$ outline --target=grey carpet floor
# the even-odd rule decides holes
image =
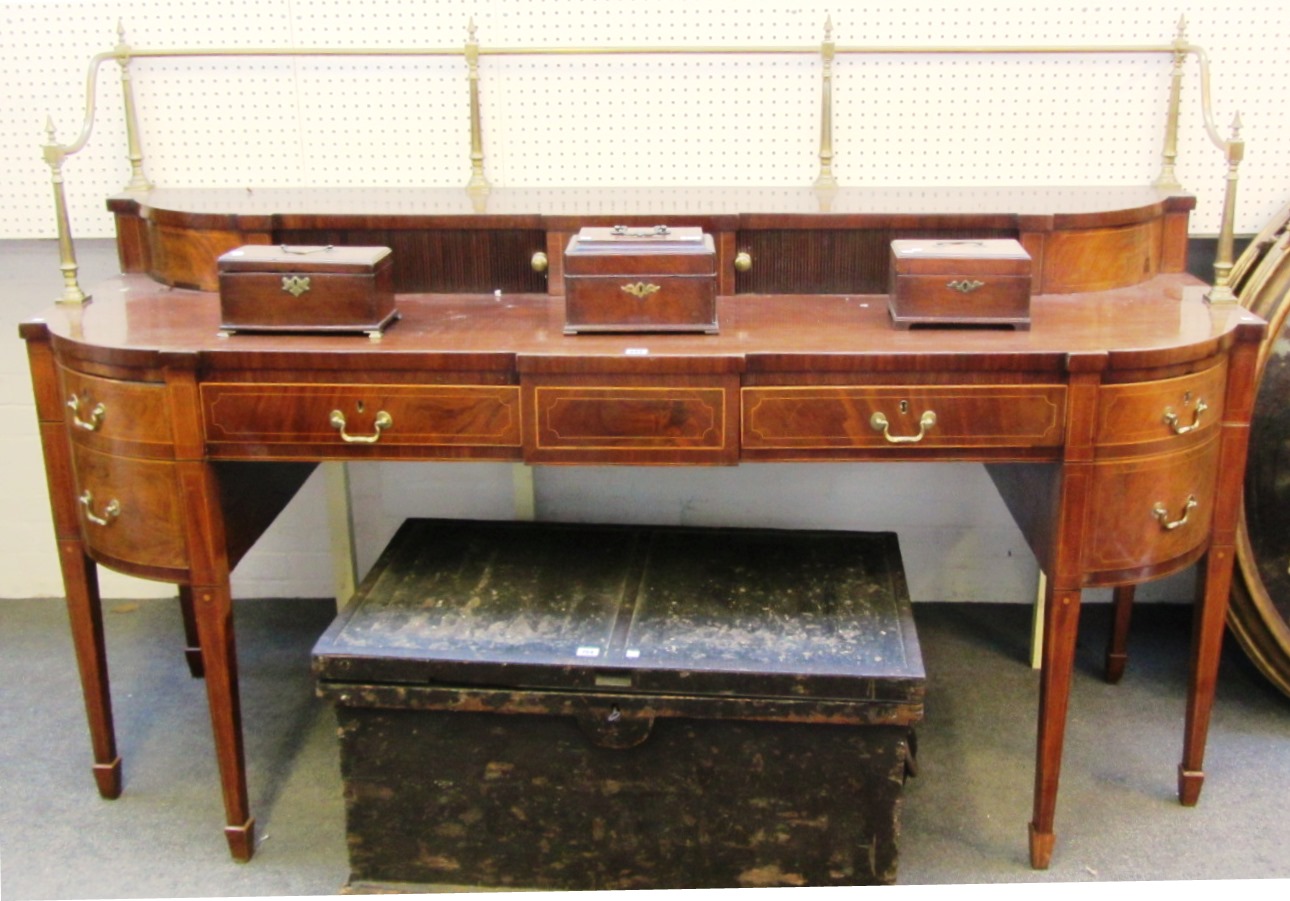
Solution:
[[[915,613],[929,678],[925,720],[919,729],[919,773],[905,788],[899,880],[904,886],[1016,883],[1120,883],[1143,880],[1290,880],[1290,700],[1270,687],[1233,646],[1226,650],[1206,762],[1207,780],[1199,807],[1184,809],[1174,800],[1175,769],[1181,746],[1189,613],[1182,605],[1141,605],[1136,612],[1128,674],[1118,687],[1101,682],[1100,667],[1108,610],[1103,604],[1085,606],[1058,814],[1058,845],[1051,870],[1036,873],[1026,863],[1026,825],[1030,810],[1037,674],[1027,666],[1030,610],[1015,605],[917,604]],[[95,793],[78,685],[62,602],[55,600],[0,601],[0,894],[6,899],[49,899],[327,895],[342,892],[348,875],[338,754],[330,708],[314,696],[308,653],[334,613],[330,600],[248,600],[236,603],[251,801],[260,826],[257,855],[246,865],[228,859],[202,684],[186,674],[178,609],[167,601],[108,602],[106,615],[118,738],[126,774],[122,798],[104,802]]]

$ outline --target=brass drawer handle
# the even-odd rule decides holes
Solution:
[[[80,410],[83,402],[88,402],[88,398],[83,400],[78,394],[72,394],[67,401],[66,406],[72,413],[72,422],[77,427],[93,433],[100,428],[106,412],[105,404],[99,402],[91,409],[88,420],[80,418]]]
[[[744,250],[736,254],[733,264],[736,271],[741,272],[747,272],[751,270],[752,266],[752,259],[750,254]]]
[[[1166,408],[1163,420],[1172,430],[1177,435],[1184,435],[1200,428],[1202,415],[1208,408],[1204,400],[1198,400],[1194,409],[1193,422],[1188,426],[1179,426],[1179,415],[1171,408]]]
[[[908,444],[920,442],[925,436],[928,431],[936,425],[937,419],[935,412],[928,410],[923,413],[919,421],[920,430],[916,435],[906,436],[893,436],[889,430],[889,421],[883,412],[875,412],[870,419],[870,425],[873,430],[882,432],[886,441],[893,444]]]
[[[91,490],[86,490],[79,496],[79,502],[83,509],[86,520],[96,525],[106,527],[118,518],[121,512],[121,506],[118,500],[114,498],[103,508],[102,515],[96,515],[93,511],[93,496]]]
[[[1158,520],[1163,530],[1170,531],[1177,529],[1187,523],[1191,510],[1198,506],[1198,502],[1194,495],[1190,495],[1185,504],[1182,517],[1178,520],[1168,521],[1168,512],[1163,503],[1157,503],[1152,510],[1153,516]]]
[[[530,261],[530,265],[533,271],[540,273],[546,272],[549,267],[549,260],[546,253],[539,251],[533,254]]]
[[[620,287],[623,292],[642,300],[660,291],[661,287],[657,284],[638,282],[627,284]]]
[[[341,439],[348,443],[367,444],[374,444],[379,440],[383,431],[393,426],[392,416],[387,412],[382,410],[377,413],[374,422],[375,432],[370,435],[351,435],[346,432],[346,419],[341,410],[333,410],[330,414],[329,421],[331,426],[339,432]]]

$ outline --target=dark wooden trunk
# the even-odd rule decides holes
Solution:
[[[910,729],[921,717],[924,676],[894,534],[412,521],[404,525],[352,604],[314,648],[320,693],[337,704],[352,884],[468,885],[512,888],[591,889],[880,884],[896,878],[901,789],[910,761]]]

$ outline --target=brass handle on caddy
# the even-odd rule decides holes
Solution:
[[[1204,400],[1198,400],[1194,409],[1193,422],[1188,426],[1178,426],[1179,416],[1172,408],[1166,408],[1163,420],[1172,430],[1177,435],[1185,435],[1199,428],[1201,424],[1201,416],[1208,408]]]
[[[346,419],[342,411],[334,410],[330,412],[329,421],[330,425],[338,431],[342,440],[348,443],[367,444],[374,444],[380,439],[382,432],[393,425],[392,416],[387,412],[382,410],[377,413],[374,422],[375,432],[370,435],[351,435],[346,432]]]
[[[92,432],[97,431],[100,427],[106,412],[105,405],[100,402],[91,408],[88,421],[80,418],[80,410],[83,400],[78,394],[72,394],[66,402],[67,407],[72,413],[72,422],[77,427]]]
[[[1198,501],[1194,495],[1190,495],[1185,503],[1182,517],[1178,520],[1168,521],[1168,512],[1163,503],[1157,503],[1152,510],[1152,514],[1159,522],[1163,530],[1172,531],[1186,524],[1188,520],[1191,510],[1198,506]]]
[[[934,411],[928,410],[923,413],[919,420],[919,431],[916,435],[906,436],[893,436],[889,430],[890,424],[886,415],[881,412],[876,412],[871,416],[870,425],[873,430],[882,432],[883,436],[887,442],[894,444],[910,444],[920,442],[925,436],[928,431],[936,425],[937,417]]]
[[[96,515],[93,511],[94,498],[91,491],[87,489],[81,494],[79,498],[86,520],[98,526],[108,526],[120,516],[121,506],[118,499],[113,498],[103,509],[102,515]]]

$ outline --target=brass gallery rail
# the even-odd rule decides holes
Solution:
[[[1211,301],[1236,302],[1229,282],[1233,263],[1235,200],[1240,163],[1245,153],[1238,114],[1233,121],[1230,140],[1221,137],[1211,107],[1209,59],[1204,49],[1187,41],[1184,20],[1179,21],[1174,42],[1164,45],[1058,46],[876,46],[840,45],[833,41],[831,17],[825,24],[824,40],[817,46],[631,46],[490,48],[479,45],[473,20],[468,26],[468,39],[462,48],[265,48],[135,49],[125,42],[123,27],[118,26],[118,45],[91,58],[87,75],[86,114],[78,137],[69,144],[57,143],[54,123],[49,120],[43,154],[51,172],[64,287],[60,302],[79,303],[87,299],[80,287],[65,196],[62,168],[66,158],[86,147],[95,121],[98,72],[104,63],[115,59],[120,68],[131,178],[124,190],[143,193],[153,186],[146,175],[130,69],[134,60],[248,57],[463,57],[467,65],[470,106],[470,174],[466,190],[486,192],[492,187],[485,173],[481,122],[480,59],[485,56],[696,55],[746,54],[819,55],[822,71],[819,167],[815,188],[828,189],[839,186],[833,171],[833,62],[838,54],[1061,55],[1167,54],[1173,58],[1170,93],[1161,169],[1155,185],[1165,188],[1180,188],[1175,172],[1182,75],[1187,57],[1195,57],[1199,68],[1203,126],[1213,144],[1226,155],[1227,169],[1221,229],[1216,257]]]

